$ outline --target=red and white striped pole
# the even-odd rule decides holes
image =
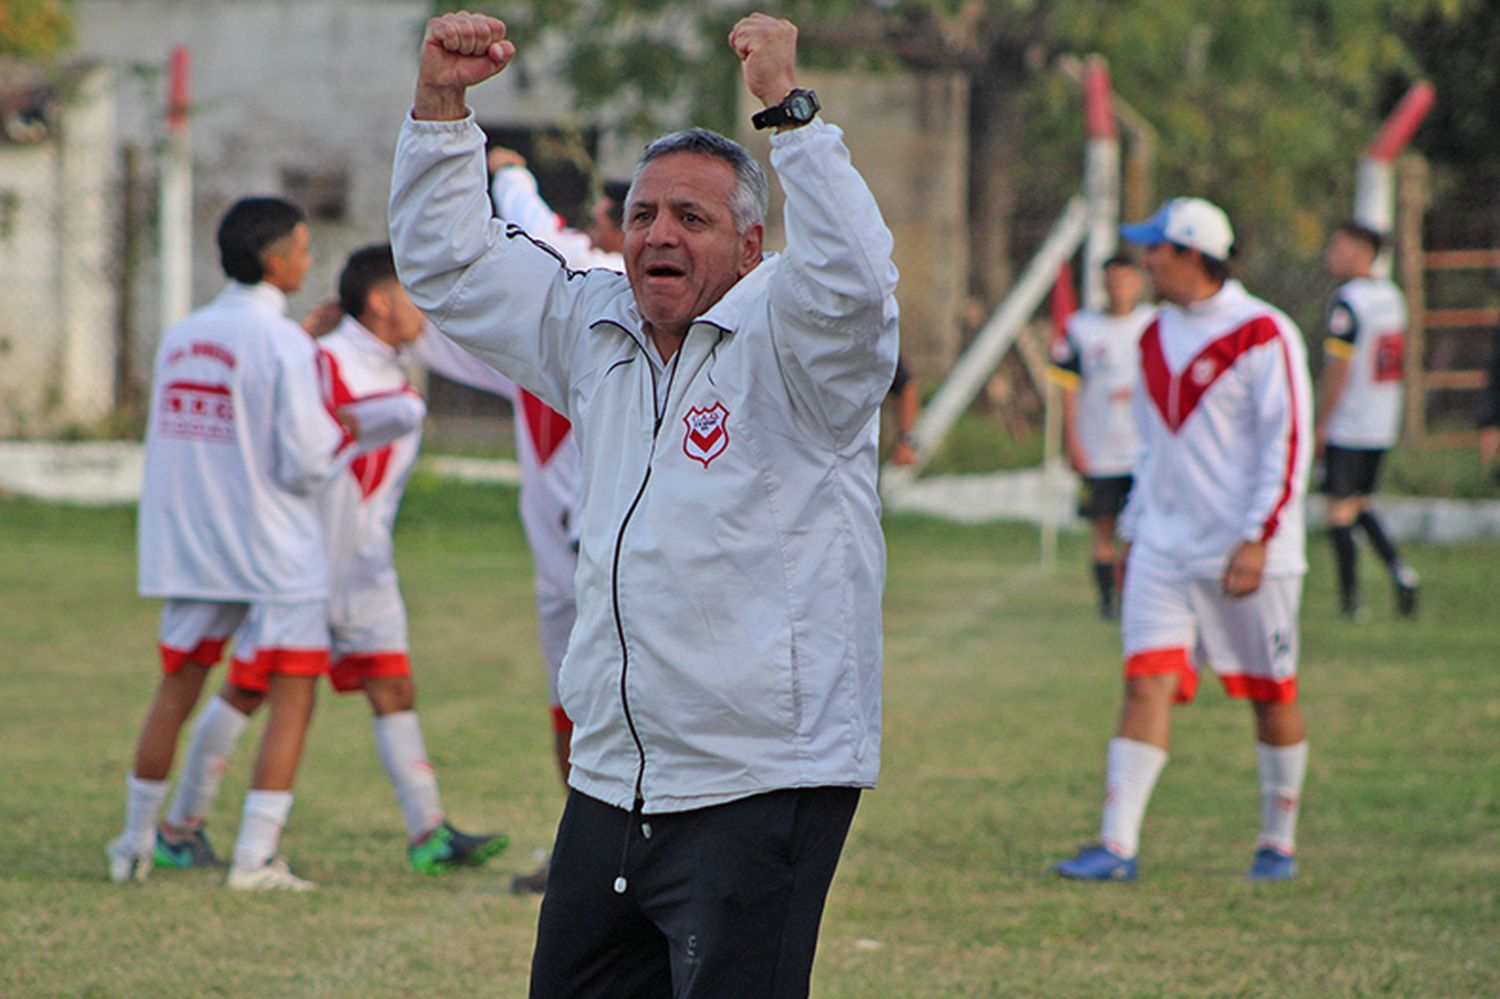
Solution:
[[[1120,145],[1111,84],[1107,63],[1101,55],[1088,57],[1083,78],[1087,140],[1085,150],[1084,191],[1089,210],[1089,228],[1083,255],[1083,306],[1089,309],[1104,309],[1105,301],[1102,269],[1104,263],[1117,249],[1120,205]]]
[[[171,52],[167,115],[168,130],[161,163],[159,223],[161,246],[161,287],[162,329],[167,328],[186,316],[191,307],[192,197],[192,171],[189,120],[190,102],[190,54],[187,46],[175,46]]]
[[[1436,91],[1430,82],[1422,81],[1412,86],[1388,117],[1360,160],[1357,171],[1354,213],[1354,220],[1385,235],[1393,233],[1396,211],[1395,174],[1394,166],[1396,158],[1408,143],[1434,103]],[[1389,276],[1391,255],[1386,251],[1376,263],[1376,272],[1382,276]]]

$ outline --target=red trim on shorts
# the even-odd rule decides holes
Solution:
[[[1174,695],[1174,702],[1187,703],[1193,700],[1198,686],[1198,673],[1193,667],[1188,651],[1185,647],[1170,647],[1138,651],[1126,658],[1125,669],[1125,678],[1177,673],[1179,679],[1177,691]]]
[[[269,691],[271,674],[279,674],[298,676],[321,676],[329,671],[329,654],[327,649],[293,649],[271,648],[257,651],[254,660],[234,659],[229,670],[228,679],[231,684],[251,691],[264,692]]]
[[[343,693],[360,692],[368,679],[411,676],[409,656],[406,652],[378,652],[353,654],[341,657],[332,663],[328,671],[331,684],[336,692]]]
[[[204,638],[193,649],[185,651],[160,644],[158,645],[163,674],[176,674],[186,663],[195,663],[210,667],[217,664],[222,657],[228,638]]]
[[[560,705],[554,705],[551,709],[553,726],[554,732],[563,733],[571,732],[574,726],[571,720]]]
[[[1296,700],[1297,692],[1297,681],[1295,677],[1278,680],[1272,678],[1239,674],[1229,674],[1219,677],[1226,692],[1230,697],[1245,698],[1256,702],[1273,703],[1290,703]]]

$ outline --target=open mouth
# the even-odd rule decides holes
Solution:
[[[651,278],[676,278],[685,276],[685,269],[671,264],[660,263],[650,265],[645,268],[646,275]]]

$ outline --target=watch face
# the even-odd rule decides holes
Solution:
[[[816,106],[809,95],[801,93],[794,93],[787,98],[783,105],[788,118],[792,121],[802,123],[809,122],[816,112]]]

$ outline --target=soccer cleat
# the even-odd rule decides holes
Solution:
[[[131,849],[122,836],[108,842],[106,849],[110,880],[115,883],[142,882],[148,877],[153,865],[153,856],[150,852],[138,853]]]
[[[225,862],[216,855],[202,827],[193,830],[182,839],[175,841],[168,838],[159,826],[156,835],[154,867],[166,869],[181,869],[226,866]]]
[[[244,891],[282,891],[305,892],[316,889],[315,882],[299,877],[292,873],[285,858],[279,856],[259,867],[242,867],[237,864],[231,864],[225,883],[227,888]]]
[[[1296,874],[1296,865],[1293,856],[1268,846],[1257,849],[1251,866],[1245,879],[1252,882],[1292,880]]]
[[[503,834],[480,836],[465,834],[445,821],[407,848],[410,866],[419,873],[440,874],[460,867],[481,865],[508,845],[509,837]]]
[[[544,863],[534,872],[528,875],[514,875],[511,882],[511,890],[513,894],[520,895],[534,894],[539,895],[545,894],[548,878],[549,864]]]
[[[1416,615],[1420,590],[1420,583],[1417,574],[1408,567],[1403,566],[1397,573],[1395,579],[1395,595],[1398,614],[1404,618],[1412,618]]]
[[[1077,880],[1100,881],[1126,881],[1135,880],[1138,871],[1136,858],[1126,858],[1110,850],[1101,844],[1089,844],[1081,849],[1076,857],[1056,864],[1053,869],[1062,877]]]

